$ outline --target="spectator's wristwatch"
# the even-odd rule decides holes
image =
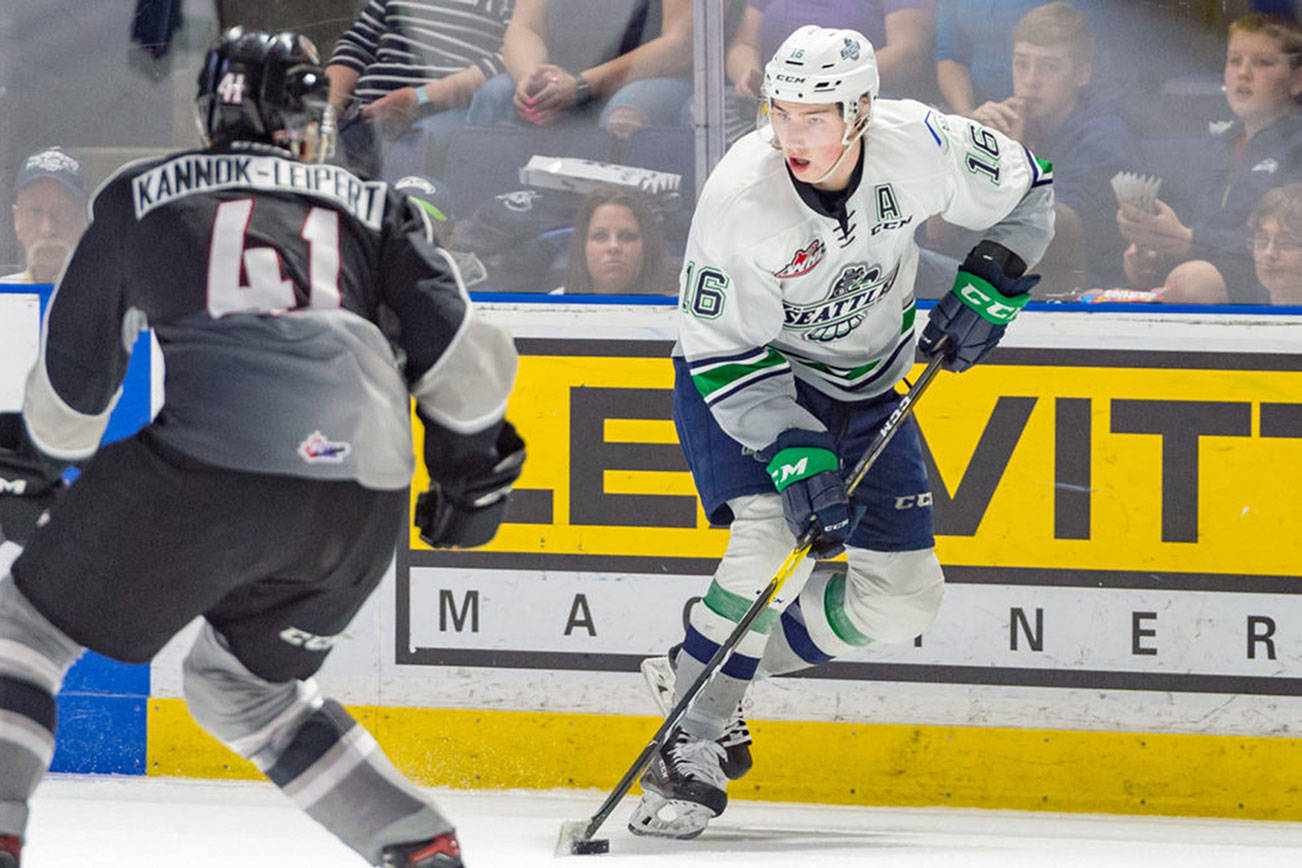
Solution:
[[[592,90],[591,84],[587,81],[581,73],[574,73],[575,87],[575,107],[583,107],[595,99],[595,95]]]
[[[414,86],[416,97],[416,112],[419,117],[426,117],[436,113],[436,108],[431,101],[424,83]]]

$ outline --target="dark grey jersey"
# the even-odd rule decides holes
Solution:
[[[102,187],[92,203],[92,221],[56,289],[43,331],[40,359],[29,377],[24,412],[33,441],[52,456],[75,461],[94,453],[119,390],[135,335],[145,326],[153,326],[165,359],[165,401],[152,427],[158,437],[193,458],[228,469],[329,479],[350,479],[376,489],[404,488],[413,470],[409,395],[414,395],[426,417],[461,435],[481,432],[501,420],[517,362],[509,335],[477,319],[453,263],[436,245],[425,213],[379,181],[363,181],[340,167],[300,163],[278,148],[250,145],[231,149],[194,151],[127,166]]]

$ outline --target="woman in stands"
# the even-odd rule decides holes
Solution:
[[[571,241],[569,267],[562,292],[568,293],[656,294],[671,295],[677,292],[676,270],[668,254],[653,213],[638,194],[616,188],[601,188],[587,195],[580,204]]]

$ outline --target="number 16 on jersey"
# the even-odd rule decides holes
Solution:
[[[726,291],[730,282],[729,277],[721,270],[707,266],[698,266],[693,262],[687,262],[683,278],[683,294],[680,307],[684,311],[700,319],[715,319],[721,315],[726,299]]]

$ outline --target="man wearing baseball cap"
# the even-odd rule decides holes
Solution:
[[[446,183],[428,176],[408,175],[393,183],[393,189],[415,201],[429,219],[436,239],[457,266],[463,281],[467,287],[482,283],[487,277],[485,265],[473,251],[456,249],[455,223],[456,217],[453,210],[453,197]]]
[[[0,277],[0,283],[55,283],[88,223],[87,206],[88,194],[80,162],[58,147],[52,147],[26,157],[15,180],[15,199],[12,210],[15,233],[24,251],[26,267],[24,271]]]

